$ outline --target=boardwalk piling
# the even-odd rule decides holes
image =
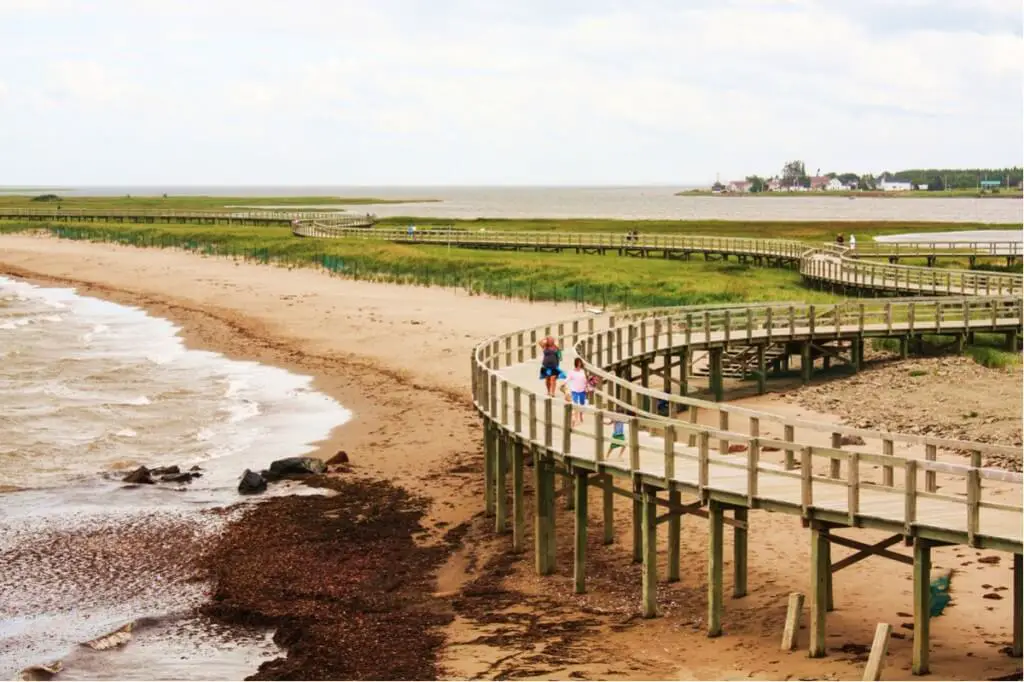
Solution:
[[[917,675],[929,674],[930,604],[931,542],[919,537],[914,539],[913,564],[914,624],[912,666],[912,674]]]
[[[735,507],[734,512],[734,518],[737,524],[733,529],[733,557],[734,583],[733,598],[741,598],[747,595],[747,563],[748,553],[747,549],[748,531],[747,527],[748,517],[748,509],[744,507]]]
[[[722,363],[723,349],[719,347],[709,349],[709,363],[710,387],[716,402],[721,402],[724,398],[724,387],[722,369]]]
[[[603,544],[609,545],[614,542],[614,495],[613,491],[614,479],[610,473],[605,473],[602,483],[603,528]]]
[[[1022,607],[1022,592],[1024,592],[1024,585],[1022,585],[1022,554],[1013,554],[1013,561],[1012,577],[1013,597],[1013,602],[1012,655],[1018,658],[1022,656],[1022,621],[1024,621],[1024,607]]]
[[[574,470],[575,522],[574,577],[574,588],[576,595],[585,593],[587,536],[588,508],[588,481],[589,473],[585,470]]]
[[[657,616],[657,510],[656,502],[657,488],[645,484],[642,488],[642,515],[643,549],[642,596],[642,614],[644,618],[652,618]]]
[[[497,430],[497,445],[494,469],[495,473],[495,533],[504,534],[507,529],[507,502],[508,498],[506,486],[507,478],[509,439],[505,431]]]
[[[721,635],[722,629],[721,619],[723,608],[723,550],[724,510],[722,504],[715,500],[710,500],[708,512],[709,525],[708,588],[708,637],[716,637]]]
[[[554,572],[555,564],[555,506],[554,502],[555,490],[554,462],[549,455],[534,452],[535,499],[535,554],[536,570],[539,575],[548,575]]]
[[[881,672],[887,651],[892,628],[891,624],[885,623],[878,623],[867,663],[865,669],[863,680],[869,682],[876,682],[881,679]]]
[[[675,511],[677,507],[681,505],[681,492],[674,489],[669,491],[669,501],[671,505],[668,523],[668,542],[667,575],[667,582],[676,582],[680,580],[680,550],[682,514]]]
[[[512,446],[513,492],[513,539],[512,546],[513,552],[521,552],[525,545],[525,520],[524,497],[524,455],[525,447],[523,443],[517,440]]]
[[[494,470],[495,458],[495,440],[494,433],[495,429],[491,424],[489,420],[484,419],[484,441],[485,445],[484,460],[484,486],[485,514],[488,516],[494,515],[495,511]]]
[[[640,474],[634,474],[633,480],[632,519],[633,559],[633,563],[641,563],[643,556],[642,551],[643,547],[642,532],[642,497],[643,493],[642,480]]]
[[[810,530],[811,536],[810,632],[809,655],[812,659],[825,656],[827,597],[827,580],[830,572],[827,529],[812,521]]]
[[[807,383],[811,380],[813,372],[813,362],[811,352],[811,345],[810,341],[803,341],[801,344],[801,376],[803,383]]]

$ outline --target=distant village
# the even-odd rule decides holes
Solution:
[[[861,189],[890,192],[920,190],[926,192],[929,188],[928,184],[915,185],[908,181],[902,181],[879,176],[871,187],[861,187],[864,183],[861,178],[842,180],[837,176],[822,175],[809,177],[806,184],[798,183],[786,184],[782,178],[775,177],[766,179],[761,189],[756,189],[757,182],[750,180],[733,181],[724,185],[718,184],[712,188],[712,192],[733,193],[740,193],[762,191],[766,192],[853,191]]]
[[[790,161],[784,165],[781,173],[772,177],[748,176],[742,180],[735,180],[724,184],[717,180],[711,189],[713,193],[810,192],[847,192],[856,191],[887,192],[975,190],[985,193],[998,193],[1002,190],[1021,188],[1022,172],[1020,167],[1000,169],[921,169],[902,171],[898,173],[885,172],[879,175],[849,173],[833,173],[821,174],[820,169],[813,175],[807,175],[803,161]]]

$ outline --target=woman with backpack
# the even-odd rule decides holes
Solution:
[[[549,336],[540,342],[540,346],[542,350],[542,360],[540,372],[540,378],[545,381],[547,392],[550,397],[554,397],[556,393],[556,384],[559,379],[564,379],[565,375],[560,368],[561,352],[554,340],[554,338]]]

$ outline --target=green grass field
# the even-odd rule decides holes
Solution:
[[[208,211],[229,210],[233,206],[281,206],[298,207],[311,205],[358,206],[370,204],[397,204],[413,202],[435,202],[437,199],[384,199],[368,197],[336,197],[328,196],[272,197],[160,196],[84,197],[62,197],[58,200],[34,201],[35,197],[51,193],[61,196],[59,191],[48,190],[38,194],[0,195],[0,208],[56,209],[58,203],[61,209],[115,209],[124,211],[136,209],[147,210],[199,210]]]

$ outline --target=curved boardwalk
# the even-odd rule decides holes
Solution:
[[[158,224],[188,223],[193,224],[228,225],[290,225],[296,228],[298,221],[310,221],[323,220],[344,229],[373,227],[377,219],[371,215],[355,215],[326,212],[291,211],[216,211],[144,209],[96,209],[0,208],[0,220],[17,220],[76,223],[88,222],[103,223]]]
[[[838,362],[859,370],[865,342],[873,338],[894,338],[906,354],[924,334],[946,336],[961,348],[977,332],[1004,334],[1010,348],[1017,348],[1023,318],[1020,275],[920,268],[858,260],[845,250],[784,241],[700,237],[655,237],[623,247],[617,235],[473,234],[461,236],[463,246],[522,247],[600,253],[604,250],[658,249],[665,258],[683,252],[738,256],[760,263],[795,264],[808,283],[859,292],[917,295],[912,299],[858,299],[830,305],[733,305],[635,311],[576,318],[498,336],[477,346],[472,357],[474,404],[483,418],[485,439],[485,505],[499,533],[511,531],[514,549],[526,548],[524,462],[532,458],[534,482],[534,553],[538,574],[554,572],[556,478],[563,477],[567,506],[575,509],[574,581],[577,592],[585,592],[588,489],[600,490],[605,541],[613,537],[613,495],[623,495],[632,501],[634,560],[642,564],[642,614],[657,616],[657,525],[668,522],[668,580],[679,579],[681,517],[689,513],[709,522],[708,635],[720,635],[724,599],[722,551],[725,525],[734,531],[735,598],[746,594],[746,523],[750,510],[767,510],[796,516],[809,530],[812,550],[810,656],[825,655],[826,613],[832,609],[831,573],[872,555],[914,565],[915,618],[913,668],[918,675],[928,671],[930,549],[956,543],[1014,554],[1014,650],[1021,651],[1022,475],[983,466],[988,456],[1019,456],[1019,448],[866,430],[787,417],[694,398],[689,391],[694,353],[704,354],[712,395],[721,400],[724,379],[743,359],[764,392],[771,362],[778,368],[798,356],[803,380],[810,380],[816,362]],[[538,378],[538,340],[550,335],[565,349],[564,364],[580,356],[588,370],[602,379],[594,405],[582,408],[582,421],[573,422],[573,408],[561,397],[547,397]],[[446,242],[455,235],[359,234],[343,231],[350,238]],[[873,546],[837,531],[870,527],[891,535]],[[851,557],[832,563],[832,543],[859,550]],[[339,231],[305,224],[304,236],[340,236]],[[614,450],[610,421],[622,421],[625,435]],[[964,464],[939,461],[938,452],[965,452]],[[901,542],[914,545],[912,558],[887,549]]]

